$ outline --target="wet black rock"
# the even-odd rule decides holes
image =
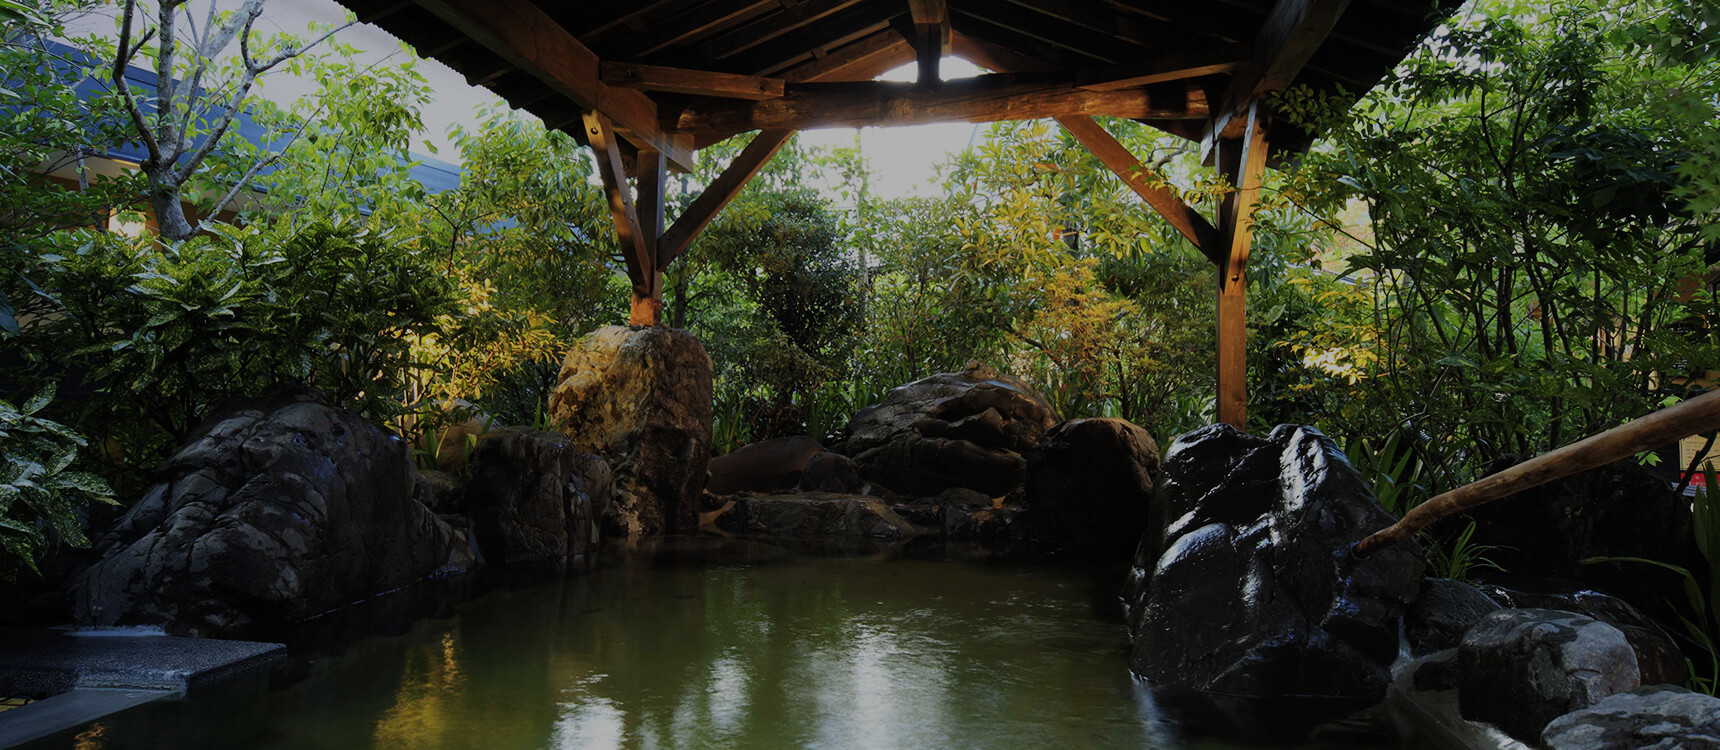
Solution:
[[[326,403],[315,392],[296,391],[224,404],[157,473],[161,479],[99,543],[99,560],[73,582],[72,597],[78,620],[94,625],[159,625],[176,634],[242,637],[333,610],[439,573],[465,570],[472,564],[465,539],[412,497],[411,465],[405,443],[387,430]]]
[[[1542,609],[1502,609],[1487,615],[1465,635],[1458,649],[1460,714],[1467,720],[1489,722],[1517,738],[1536,741],[1550,721],[1564,714],[1591,706],[1605,697],[1636,688],[1640,683],[1635,654],[1621,631],[1610,625],[1576,613]]]
[[[1582,614],[1613,626],[1622,632],[1636,654],[1641,683],[1647,685],[1663,683],[1684,684],[1689,675],[1685,657],[1669,634],[1653,620],[1622,599],[1560,581],[1513,576],[1509,578],[1509,586],[1496,582],[1483,582],[1477,585],[1491,599],[1509,607],[1552,609]]]
[[[893,389],[882,402],[859,411],[846,427],[842,450],[855,461],[862,478],[907,496],[930,497],[949,487],[963,487],[1000,497],[1024,482],[1026,474],[1025,454],[1058,419],[1049,403],[1026,383],[973,361],[960,372],[939,374]]]
[[[1064,544],[1102,558],[1126,561],[1136,548],[1148,525],[1153,487],[1160,460],[1158,448],[1150,433],[1126,420],[1107,418],[1068,420],[1047,431],[1028,455],[1026,506],[1043,519]]]
[[[416,473],[413,478],[413,498],[437,515],[458,514],[464,511],[464,503],[465,483],[453,475],[446,472],[434,470],[424,470]]]
[[[743,494],[736,496],[731,509],[716,516],[717,527],[731,533],[770,538],[802,541],[872,539],[877,540],[897,540],[915,536],[914,528],[876,497],[817,492],[759,495]]]
[[[1657,750],[1720,750],[1720,699],[1669,685],[1655,685],[1612,695],[1586,708],[1563,715],[1551,721],[1541,735],[1541,743],[1549,750],[1615,750],[1621,748],[1647,748]]]
[[[1488,614],[1502,607],[1481,590],[1471,584],[1447,578],[1427,578],[1422,581],[1420,593],[1405,615],[1405,637],[1410,647],[1410,656],[1420,656],[1456,647],[1466,632]]]
[[[742,492],[766,493],[795,487],[808,461],[825,449],[816,439],[806,436],[790,436],[755,442],[709,460],[710,475],[706,490],[718,496]]]
[[[831,492],[849,494],[865,494],[866,484],[859,476],[858,469],[853,460],[839,453],[827,451],[814,454],[806,463],[799,478],[798,489],[805,491]]]
[[[1471,544],[1496,547],[1486,555],[1512,574],[1573,579],[1621,598],[1667,622],[1677,615],[1666,603],[1685,601],[1680,577],[1640,563],[1581,564],[1583,559],[1605,556],[1634,556],[1675,564],[1694,570],[1707,567],[1694,542],[1690,504],[1661,479],[1633,461],[1627,460],[1562,479],[1477,508],[1469,513],[1477,525]],[[1434,527],[1437,533],[1449,536],[1468,523],[1462,515]],[[1501,471],[1512,463],[1506,459],[1490,468]]]
[[[503,567],[565,570],[586,562],[598,539],[601,515],[613,491],[611,475],[604,459],[582,452],[561,434],[521,427],[491,431],[480,441],[469,459],[472,475],[466,494],[474,538],[486,564]]]
[[[1383,696],[1398,649],[1399,617],[1418,591],[1424,562],[1415,544],[1398,545],[1358,561],[1351,551],[1356,542],[1394,519],[1377,505],[1365,483],[1331,441],[1312,428],[1284,425],[1263,439],[1215,424],[1180,437],[1165,455],[1148,533],[1143,536],[1123,599],[1133,640],[1133,671],[1155,685],[1235,697],[1325,697],[1332,710],[1375,703]]]

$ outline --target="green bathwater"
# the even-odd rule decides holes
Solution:
[[[731,559],[720,557],[691,565],[617,564],[563,583],[489,593],[460,607],[455,618],[420,621],[405,636],[371,639],[309,664],[305,678],[250,701],[204,699],[90,728],[81,747],[392,748],[406,749],[749,748],[1103,748],[1218,747],[1181,736],[1127,671],[1127,639],[1114,607],[1115,574],[1061,566],[880,558]]]

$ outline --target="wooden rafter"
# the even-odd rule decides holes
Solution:
[[[963,23],[959,24],[964,30],[979,31],[980,27],[965,22],[970,19],[981,20],[1020,36],[1032,39],[1065,52],[1096,58],[1107,64],[1119,64],[1154,54],[1150,49],[1067,20],[1057,15],[1048,14],[1004,0],[952,0],[951,11],[963,14]]]
[[[492,52],[562,93],[581,107],[601,111],[610,117],[626,138],[637,145],[663,152],[679,169],[692,168],[692,140],[666,135],[657,125],[657,105],[641,92],[611,87],[599,80],[599,58],[529,0],[417,0],[419,5],[470,36]]]
[[[677,108],[663,108],[661,127],[666,132],[697,133],[733,133],[756,129],[805,129],[825,127],[893,126],[953,121],[980,122],[1079,115],[1174,119],[1205,119],[1208,113],[1204,90],[1191,86],[1156,89],[1151,93],[1143,89],[1097,92],[1075,88],[1073,76],[1065,74],[995,74],[949,82],[934,88],[886,82],[791,84],[782,98],[754,102],[708,99],[690,101]]]
[[[607,85],[625,88],[660,91],[692,95],[754,100],[777,98],[783,95],[785,81],[781,79],[659,66],[604,61],[601,65],[601,78]]]
[[[1056,119],[1084,146],[1114,172],[1154,210],[1212,260],[1220,257],[1221,235],[1208,220],[1169,189],[1152,181],[1144,166],[1127,149],[1090,117],[1075,116]]]
[[[779,76],[789,82],[805,82],[869,80],[884,72],[913,60],[915,53],[912,47],[901,35],[886,29],[813,60],[783,71]],[[695,147],[700,149],[734,136],[736,132],[695,135]]]
[[[1162,56],[1105,68],[1090,69],[1078,72],[1075,85],[1086,90],[1097,91],[1108,91],[1192,78],[1219,73],[1231,73],[1247,65],[1253,55],[1239,44],[1202,52]]]
[[[914,42],[918,64],[918,80],[922,85],[940,81],[939,66],[941,58],[949,53],[951,29],[946,0],[907,0],[915,35]]]
[[[665,266],[685,251],[694,239],[780,149],[795,132],[791,130],[764,130],[720,173],[674,222],[658,241],[657,251],[661,266]]]
[[[778,39],[723,61],[729,70],[746,74],[780,76],[779,72],[803,62],[816,50],[836,48],[865,38],[888,27],[891,20],[906,14],[906,8],[893,0],[887,2],[866,2],[852,6],[805,24]]]
[[[773,12],[728,31],[698,46],[698,53],[702,58],[716,60],[729,58],[781,37],[816,21],[859,4],[861,0],[808,0],[797,5]]]

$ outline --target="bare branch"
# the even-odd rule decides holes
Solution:
[[[160,3],[157,29],[159,38],[156,54],[156,128],[155,137],[165,149],[165,162],[170,163],[176,161],[185,149],[185,134],[176,127],[173,121],[173,113],[175,106],[174,70],[176,65],[178,3],[166,0]]]
[[[159,145],[148,126],[125,77],[129,62],[136,49],[132,47],[132,31],[136,0],[126,0],[123,11],[122,26],[113,71],[113,81],[122,93],[126,107],[135,127],[144,143],[151,162],[160,163],[162,157]],[[143,43],[141,39],[136,47],[141,47]]]

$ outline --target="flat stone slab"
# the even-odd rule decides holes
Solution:
[[[0,748],[10,748],[76,729],[103,718],[140,705],[170,697],[170,692],[157,690],[76,689],[0,713]]]
[[[48,629],[0,628],[0,694],[50,695],[87,688],[171,691],[189,694],[238,676],[267,668],[285,657],[287,648],[283,644],[167,636],[136,630],[107,630],[73,631]],[[14,708],[8,715],[24,710]]]

